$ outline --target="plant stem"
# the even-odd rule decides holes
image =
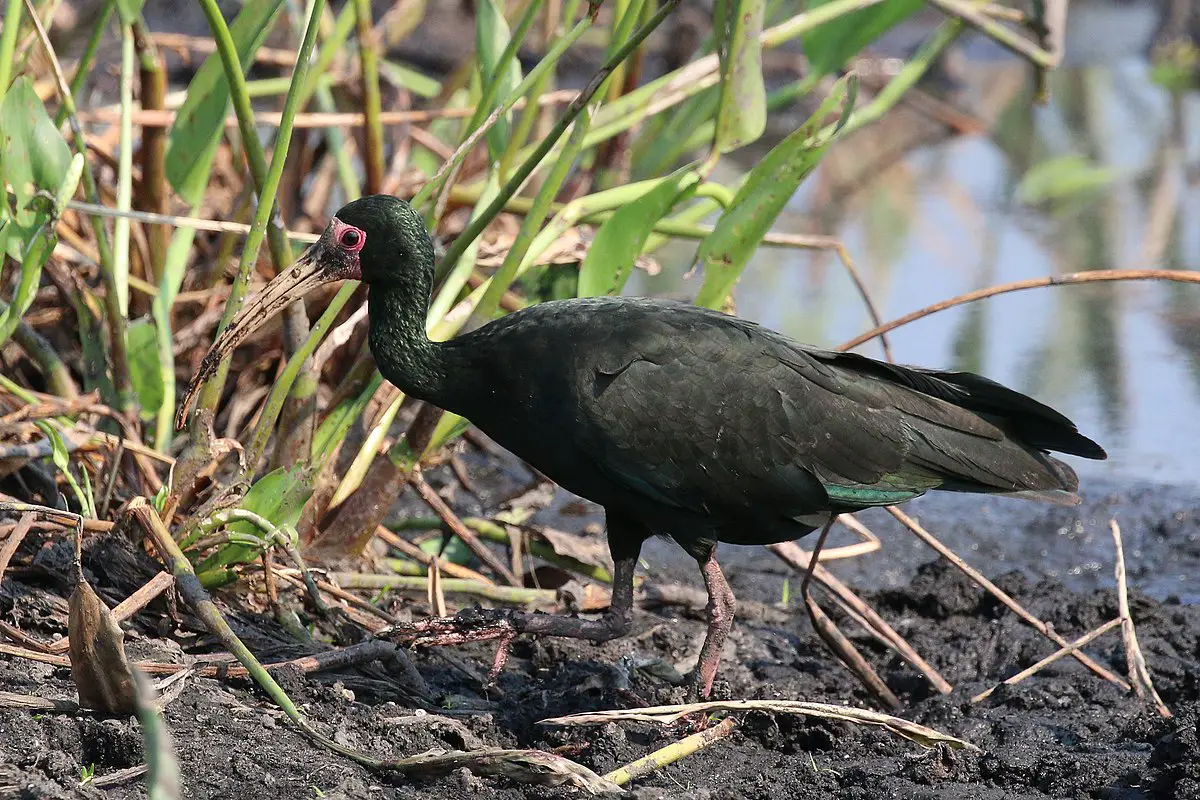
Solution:
[[[551,606],[557,604],[557,593],[551,590],[509,587],[456,578],[441,578],[439,583],[443,591],[479,597],[508,604]],[[339,586],[348,589],[389,589],[427,592],[429,584],[428,578],[415,576],[353,573],[334,573],[332,577]]]
[[[378,38],[374,30],[370,0],[354,0],[355,14],[357,22],[362,91],[366,124],[364,128],[364,156],[367,194],[376,194],[382,191],[385,168],[383,148],[383,129],[380,122],[381,104],[379,82],[379,47]]]
[[[0,33],[0,100],[6,94],[12,75],[16,43],[21,21],[22,11],[22,0],[6,0],[3,29]]]
[[[90,216],[106,290],[104,303],[108,325],[111,365],[115,396],[107,399],[112,407],[122,412],[128,411],[133,403],[125,335],[126,321],[120,310],[115,273],[114,256],[103,220],[97,216]],[[83,183],[88,201],[96,205],[100,204],[96,181],[87,156],[87,142],[77,115],[73,96],[49,38],[32,6],[32,0],[25,0],[34,26],[52,68],[62,104],[71,128],[76,151],[83,155]]]
[[[218,328],[218,334],[224,330],[243,304],[251,268],[256,260],[274,208],[274,199],[283,171],[295,115],[299,108],[300,95],[305,84],[324,0],[314,0],[310,17],[297,57],[292,83],[285,100],[271,162],[259,194],[258,206],[241,257],[238,270]],[[198,404],[202,408],[213,410],[219,400],[229,368],[230,360],[226,359],[220,366],[216,375],[206,383]],[[241,84],[241,97],[248,103],[235,49],[222,17],[219,26],[214,25],[214,34],[224,28],[225,45],[218,36],[218,46],[229,48],[228,55],[232,59],[223,58],[227,65],[233,64]],[[208,14],[209,5],[220,16],[215,0],[201,0]],[[240,94],[234,87],[235,80],[231,79],[231,95],[236,98]],[[243,108],[237,113],[241,124]],[[253,120],[252,111],[247,120]]]
[[[132,118],[135,53],[132,25],[122,21],[121,28],[122,51],[120,82],[120,117],[117,204],[118,211],[127,212],[132,209],[132,167],[133,147]],[[130,219],[122,215],[114,221],[114,279],[120,310],[123,317],[127,317],[129,309],[129,265]]]
[[[474,220],[454,241],[442,260],[442,265],[453,265],[468,245],[477,238],[542,161],[583,110],[617,65],[630,55],[669,14],[681,0],[666,0],[656,14],[633,34],[602,66],[566,109],[552,130],[518,168],[483,214]]]
[[[168,129],[155,127],[143,127],[141,156],[142,190],[138,205],[142,211],[164,214],[169,212],[169,190],[165,168]],[[139,54],[141,105],[142,109],[161,110],[165,108],[168,84],[165,66],[161,56],[151,40],[143,18],[139,18],[133,25],[134,40]],[[151,259],[146,278],[158,284],[162,277],[169,235],[167,226],[151,225],[146,227]]]

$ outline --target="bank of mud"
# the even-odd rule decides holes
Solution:
[[[636,797],[791,798],[1167,798],[1200,800],[1200,606],[1131,590],[1132,612],[1158,691],[1176,716],[1164,721],[1151,707],[1068,658],[978,704],[969,699],[1054,651],[1054,646],[950,566],[938,561],[910,570],[904,581],[863,595],[956,689],[948,698],[938,695],[913,671],[847,622],[846,631],[907,706],[901,715],[975,743],[980,752],[925,749],[879,730],[826,721],[747,714],[732,736],[631,786]],[[583,729],[541,727],[539,720],[572,712],[681,701],[684,692],[634,665],[657,661],[687,669],[695,658],[703,634],[702,610],[658,607],[638,610],[633,636],[602,645],[550,639],[517,641],[496,692],[481,689],[494,651],[485,644],[417,651],[414,661],[439,703],[422,709],[400,676],[379,665],[313,675],[283,674],[280,681],[309,718],[337,741],[387,759],[438,749],[533,748],[556,751],[602,774],[679,738],[685,731],[630,722]],[[572,789],[527,786],[461,772],[426,781],[374,773],[310,744],[249,681],[193,677],[165,714],[178,753],[186,796],[197,798],[429,797],[567,797]],[[815,636],[802,609],[780,609],[772,573],[734,567],[729,573],[743,604],[715,689],[718,698],[789,699],[871,706],[872,701]],[[106,790],[79,785],[81,769],[94,764],[96,777],[142,762],[141,735],[133,719],[0,710],[0,797],[141,797],[145,790],[137,780]],[[1070,640],[1118,615],[1115,589],[1069,587],[1056,578],[1033,580],[1022,571],[997,574],[997,583]],[[40,567],[20,571],[0,590],[0,611],[32,634],[48,637],[70,587],[49,554]],[[134,658],[170,661],[220,651],[186,610],[176,626],[159,600],[130,627],[129,648]],[[112,603],[133,589],[149,563],[120,540],[96,539],[84,557],[89,575]],[[264,662],[304,654],[269,617],[246,608],[235,590],[220,595],[236,631]],[[75,697],[68,669],[0,655],[0,685],[7,691],[65,699]],[[1127,671],[1120,634],[1114,630],[1086,648],[1091,657],[1121,675]],[[694,583],[684,561],[658,561],[650,550],[651,579]],[[1191,512],[1171,512],[1163,530],[1178,532],[1186,549]],[[775,568],[769,554],[747,550],[733,560]],[[423,602],[392,598],[392,611],[420,615]]]

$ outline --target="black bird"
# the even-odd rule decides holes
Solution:
[[[349,203],[337,212],[318,242],[246,307],[204,361],[209,370],[268,317],[320,282],[356,277],[369,285],[369,343],[381,373],[405,393],[464,416],[502,445],[572,492],[604,506],[615,571],[611,609],[595,621],[546,614],[516,615],[517,631],[608,641],[630,630],[635,564],[644,541],[655,534],[673,538],[699,563],[710,600],[709,624],[694,678],[707,697],[735,611],[735,599],[714,556],[717,542],[757,545],[793,540],[823,526],[839,513],[908,501],[932,489],[1039,497],[1077,502],[1078,476],[1048,451],[1102,460],[1107,454],[1058,411],[975,374],[901,367],[859,355],[810,348],[746,320],[691,305],[648,299],[609,297],[548,302],[521,310],[447,342],[430,342],[424,329],[434,276],[434,248],[418,214],[404,201],[379,194]]]

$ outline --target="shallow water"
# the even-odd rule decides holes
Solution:
[[[1200,265],[1200,186],[1187,180],[1186,163],[1200,164],[1200,102],[1193,94],[1173,108],[1170,95],[1151,80],[1145,49],[1157,25],[1157,10],[1146,3],[1085,2],[1072,5],[1065,68],[1053,77],[1051,103],[1030,111],[1028,69],[980,37],[960,39],[954,103],[989,122],[993,133],[953,137],[917,147],[850,193],[840,178],[906,128],[904,121],[850,141],[803,186],[776,225],[777,230],[837,235],[849,249],[884,321],[970,290],[1014,280],[1092,269],[1149,267],[1195,269]],[[1137,282],[1033,290],[998,297],[933,315],[890,334],[895,358],[903,363],[974,370],[1031,394],[1061,410],[1109,451],[1107,463],[1075,462],[1082,476],[1111,482],[1148,481],[1200,486],[1200,285]],[[872,326],[864,305],[842,267],[829,253],[765,248],[757,253],[736,291],[737,312],[807,342],[835,346]],[[1015,198],[1022,179],[1034,165],[1074,152],[1113,172],[1108,184],[1052,205],[1025,205]],[[662,252],[663,274],[640,278],[630,292],[691,295],[699,278],[684,279],[695,245],[676,245]],[[927,29],[924,19],[893,35],[893,46],[917,42]],[[1182,131],[1182,157],[1163,165],[1174,122]],[[1175,221],[1165,238],[1155,235],[1153,217]],[[1178,202],[1164,214],[1154,210],[1156,199],[1173,195]],[[723,165],[728,180],[752,163]],[[859,352],[881,354],[873,342]]]
[[[1200,164],[1200,104],[1194,94],[1177,103],[1151,80],[1145,51],[1157,25],[1157,10],[1146,3],[1084,2],[1072,4],[1065,67],[1053,77],[1051,103],[1031,109],[1027,68],[979,37],[960,39],[955,104],[989,122],[990,134],[959,136],[918,146],[850,193],[838,182],[896,136],[906,135],[904,122],[846,142],[797,193],[775,229],[838,236],[849,250],[884,321],[967,291],[1014,280],[1093,269],[1149,267],[1195,269],[1200,265],[1200,188],[1185,166]],[[900,329],[889,337],[898,362],[977,371],[1058,407],[1109,451],[1107,462],[1070,459],[1082,476],[1083,506],[1067,509],[993,498],[933,494],[905,508],[988,576],[1016,569],[1033,576],[1057,577],[1078,590],[1114,584],[1110,517],[1122,522],[1130,584],[1155,596],[1200,600],[1200,285],[1137,282],[1042,289],[1010,294],[942,312]],[[736,290],[737,312],[806,342],[834,346],[873,326],[861,299],[838,261],[824,252],[761,248]],[[836,564],[834,570],[858,587],[903,585],[933,553],[882,512],[867,512],[862,518],[884,539],[883,551]],[[1025,205],[1016,199],[1017,187],[1035,164],[1076,152],[1113,174],[1101,188],[1049,205]],[[722,561],[749,591],[777,599],[789,570],[757,548],[723,547]],[[692,296],[699,276],[685,277],[695,245],[677,244],[661,252],[662,274],[637,277],[629,292]],[[646,550],[651,570],[676,568],[678,549],[666,542]],[[928,29],[923,19],[892,35],[892,46],[915,44]],[[752,162],[722,164],[729,181]],[[1173,221],[1166,236],[1155,234],[1157,218]],[[1174,162],[1167,158],[1169,143],[1179,146]],[[859,350],[878,357],[877,342]]]

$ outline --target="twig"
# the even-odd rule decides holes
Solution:
[[[426,596],[430,606],[430,614],[437,617],[447,617],[447,611],[445,599],[445,590],[442,584],[438,562],[433,560],[427,567],[426,590]]]
[[[554,590],[535,589],[513,586],[498,586],[460,579],[440,578],[440,584],[446,593],[471,595],[503,603],[553,606],[557,604],[557,594]],[[338,585],[344,588],[371,589],[391,589],[427,592],[430,585],[429,578],[412,576],[338,572],[330,574],[330,578]]]
[[[186,227],[220,233],[233,233],[245,235],[249,233],[250,225],[243,223],[141,211],[123,211],[101,205],[76,201],[70,201],[66,208],[86,214],[116,218],[124,217],[145,223],[170,225],[176,227]],[[318,234],[287,230],[288,237],[296,241],[312,244],[320,238]],[[204,294],[205,300],[213,296],[207,290]]]
[[[1180,270],[1146,269],[1128,269],[1124,270],[1099,270],[1021,280],[973,291],[930,305],[881,325],[842,344],[837,349],[842,351],[851,349],[871,339],[930,315],[950,308],[1001,294],[1051,286],[1061,286],[1095,282],[1131,280],[1164,280],[1188,283],[1200,283],[1200,273]]]
[[[5,541],[3,547],[0,551],[0,582],[2,582],[5,572],[11,559],[31,528],[37,515],[26,511],[21,517],[18,522]]]
[[[40,653],[48,653],[49,648],[46,644],[16,627],[0,619],[0,636],[6,637],[27,647]]]
[[[970,702],[975,703],[983,701],[993,694],[1001,686],[1011,686],[1029,677],[1055,661],[1072,654],[1122,623],[1122,619],[1118,617],[1108,622],[1051,654],[1029,667],[1006,679],[999,685],[988,689],[972,697]]]
[[[1019,603],[972,567],[909,516],[893,506],[888,506],[887,511],[918,537],[1029,624],[1061,647],[1069,647],[1069,643],[1048,625],[1027,611]],[[1126,690],[1131,689],[1130,684],[1080,651],[1075,651],[1070,654],[1078,661],[1099,676],[1116,684]]]
[[[1056,64],[1056,58],[1039,46],[994,20],[966,0],[928,0],[934,5],[950,16],[958,18],[1012,52],[1026,59],[1036,66],[1043,68],[1053,68]]]
[[[111,614],[115,622],[119,623],[131,618],[144,608],[157,597],[175,584],[174,576],[166,572],[159,572],[145,584],[111,610]],[[58,653],[66,652],[70,646],[69,636],[48,645],[47,652]]]
[[[846,609],[858,617],[859,621],[868,632],[874,635],[885,645],[893,649],[934,686],[942,694],[950,693],[953,687],[897,632],[872,608],[819,562],[813,576],[844,605]],[[792,541],[767,547],[796,570],[807,570],[812,557]]]
[[[102,518],[107,516],[109,507],[120,471],[121,464],[125,451],[125,445],[124,440],[119,440],[108,463],[109,471],[97,509],[97,516]]]
[[[46,711],[70,714],[79,713],[79,704],[73,701],[62,699],[49,699],[36,696],[12,693],[0,690],[0,708],[14,708],[29,711]]]
[[[876,697],[881,702],[895,711],[904,707],[896,696],[879,677],[872,667],[815,601],[811,594],[810,584],[824,544],[835,520],[831,518],[821,531],[802,581],[801,590],[805,606],[815,630],[825,643]]]
[[[1115,573],[1117,588],[1120,620],[1130,682],[1137,696],[1144,700],[1149,699],[1161,717],[1171,718],[1172,714],[1160,697],[1154,687],[1142,652],[1137,639],[1135,628],[1129,606],[1127,580],[1121,532],[1117,519],[1110,519],[1110,525],[1115,547]]]
[[[816,717],[882,727],[899,736],[926,746],[944,743],[951,747],[978,751],[977,747],[967,742],[901,718],[870,710],[831,704],[797,701],[753,700],[704,701],[691,704],[655,706],[623,710],[588,712],[540,720],[538,725],[575,726],[603,725],[615,721],[637,721],[668,725],[694,713],[760,711]]]
[[[414,470],[409,479],[422,498],[438,515],[454,534],[458,536],[477,557],[511,586],[517,586],[518,582],[511,570],[489,549],[485,546],[475,533],[466,526],[440,496],[426,482],[419,470]]]
[[[471,117],[474,112],[474,107],[451,107],[437,110],[385,111],[380,113],[379,122],[383,125],[420,124],[442,119],[455,119]],[[304,112],[295,114],[293,129],[340,127],[361,127],[367,125],[366,114],[358,112]],[[175,121],[176,112],[143,109],[132,111],[132,123],[143,127],[170,127]],[[104,108],[77,112],[81,121],[115,123],[119,121],[119,110]],[[579,92],[572,90],[561,90],[545,94],[538,100],[541,106],[565,105],[575,100]],[[281,112],[261,111],[254,115],[254,125],[264,127],[279,127],[282,116]],[[235,115],[230,115],[225,120],[225,127],[237,127],[239,123]],[[520,99],[512,108],[521,109],[525,103]]]
[[[147,764],[140,764],[94,778],[89,782],[89,786],[96,788],[112,788],[141,777],[147,773],[149,768]]]
[[[650,774],[686,757],[702,750],[728,736],[737,728],[738,720],[732,717],[727,717],[715,726],[689,736],[604,775],[603,777],[619,785],[623,785]]]
[[[389,624],[395,624],[398,620],[392,615],[384,611],[371,603],[336,585],[323,580],[317,580],[317,586],[324,592],[348,605],[373,615]],[[303,588],[304,584],[298,574],[293,576],[291,569],[275,569],[276,575],[294,585]]]
[[[374,535],[390,546],[398,550],[407,557],[427,566],[434,560],[434,556],[394,533],[382,525],[378,525]],[[461,565],[455,563],[439,557],[438,562],[441,569],[448,575],[485,584],[494,585],[494,581],[487,576]]]

